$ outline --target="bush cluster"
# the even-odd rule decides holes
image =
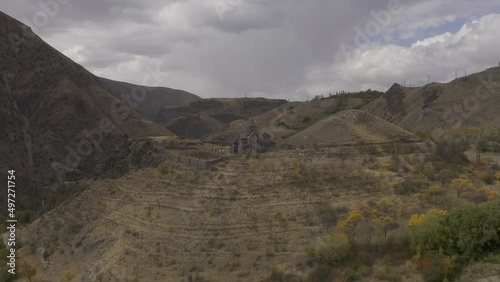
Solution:
[[[410,237],[412,250],[416,253],[418,257],[426,258],[429,262],[421,269],[426,281],[443,281],[442,278],[452,279],[451,274],[457,272],[461,265],[470,261],[478,260],[484,258],[489,252],[493,252],[500,249],[500,201],[492,201],[477,205],[467,205],[459,207],[447,213],[443,213],[431,212],[423,216],[422,220],[418,223],[414,224],[410,224],[411,235]]]
[[[328,235],[323,244],[316,249],[312,249],[308,250],[309,256],[319,263],[323,263],[333,265],[341,262],[348,257],[350,250],[350,244],[349,240],[345,234],[341,233],[333,233]]]

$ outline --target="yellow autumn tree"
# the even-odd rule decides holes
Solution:
[[[484,196],[485,194],[488,201],[493,201],[499,198],[498,192],[497,191],[487,187],[483,187],[481,190],[482,193],[484,193]]]
[[[460,198],[463,193],[466,192],[472,192],[475,188],[474,184],[468,179],[460,178],[453,180],[450,187],[456,192],[458,198]]]
[[[446,210],[434,209],[430,209],[427,214],[437,214],[444,215],[448,214],[448,211]]]
[[[408,225],[409,227],[416,226],[422,223],[427,215],[432,214],[445,215],[449,212],[445,210],[434,209],[430,209],[426,214],[413,214],[410,218],[408,222]]]
[[[423,214],[413,214],[410,218],[408,224],[410,227],[418,225],[422,223],[425,217],[425,215]]]
[[[349,229],[354,230],[360,221],[364,221],[365,219],[363,215],[358,211],[356,210],[354,210],[350,212],[348,216],[345,220],[338,223],[338,227],[341,229]]]

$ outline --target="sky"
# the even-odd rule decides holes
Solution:
[[[446,82],[460,76],[498,65],[500,58],[498,51],[500,44],[500,4],[497,0],[241,0],[4,0],[0,5],[0,10],[30,26],[42,39],[96,75],[116,80],[151,86],[162,86],[185,90],[203,97],[261,97],[306,100],[318,95],[340,91],[387,90],[394,82],[410,86],[423,86],[429,81]]]

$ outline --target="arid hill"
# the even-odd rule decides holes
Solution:
[[[160,112],[156,120],[164,125],[171,131],[177,135],[180,136],[198,139],[214,139],[211,137],[224,131],[229,127],[230,123],[236,120],[246,120],[250,117],[258,116],[274,109],[281,105],[285,104],[287,100],[282,100],[259,98],[244,98],[238,99],[234,98],[222,98],[218,99],[203,99],[184,106],[172,107],[164,107]]]
[[[348,187],[332,175],[334,168],[340,168],[340,161],[332,158],[308,160],[291,152],[281,152],[261,155],[259,159],[249,159],[235,155],[221,163],[213,170],[197,170],[175,163],[167,163],[160,169],[142,169],[111,181],[104,179],[80,181],[86,188],[84,192],[33,222],[20,235],[26,246],[21,253],[37,270],[37,278],[55,282],[62,275],[72,276],[77,281],[108,281],[134,279],[139,281],[267,281],[275,268],[294,275],[284,281],[295,281],[308,273],[306,250],[319,242],[322,237],[335,227],[337,220],[346,216],[347,208],[360,199],[378,199],[383,197],[386,185],[361,169],[355,179],[356,195],[352,194]],[[305,172],[303,167],[307,161],[307,176],[315,179],[315,183],[305,183],[290,176]],[[370,188],[364,189],[365,183],[370,183]]]
[[[418,142],[419,138],[413,134],[397,126],[363,111],[359,110],[347,110],[336,114],[326,119],[322,120],[310,127],[284,140],[283,144],[295,148],[312,148],[318,146],[339,146],[365,144],[379,144],[395,142],[395,143]]]
[[[284,104],[256,117],[255,118],[258,128],[272,135],[275,141],[279,143],[288,137],[296,133],[309,127],[317,122],[343,110],[360,108],[384,94],[377,91],[367,90],[367,91],[355,93],[349,93],[303,102],[291,102]],[[208,137],[207,140],[222,143],[228,143],[234,140],[244,129],[246,120],[241,119],[233,121],[226,130]]]
[[[375,115],[385,119],[413,132],[425,130],[431,132],[441,129],[448,129],[458,124],[466,126],[491,125],[500,125],[500,113],[499,109],[500,101],[500,67],[494,67],[482,72],[456,79],[449,83],[433,83],[419,88],[405,88],[398,84],[393,85],[382,97],[367,105],[363,109]]]
[[[109,93],[99,79],[47,44],[22,23],[0,12],[0,99],[0,170],[5,171],[9,169],[15,170],[17,175],[21,208],[40,206],[41,190],[44,185],[54,182],[61,173],[70,171],[75,174],[99,174],[106,165],[113,167],[113,158],[126,151],[128,138],[155,135],[172,135],[168,130],[148,120]],[[4,196],[5,188],[0,193]]]
[[[162,87],[152,87],[136,85],[124,82],[116,81],[104,78],[99,78],[99,80],[109,87],[111,91],[110,92],[118,98],[122,99],[130,106],[145,116],[154,121],[156,121],[158,114],[163,107],[168,107],[186,105],[190,104],[192,102],[200,100],[201,98],[191,93],[185,91]],[[141,101],[134,101],[133,96],[134,95]]]
[[[475,194],[467,193],[458,198],[453,188],[446,186],[430,200],[423,196],[406,195],[406,189],[426,195],[429,186],[443,185],[441,181],[449,183],[469,167],[451,173],[449,164],[435,166],[432,161],[426,161],[426,154],[392,156],[355,154],[343,161],[329,148],[315,150],[285,150],[268,152],[253,156],[230,155],[210,169],[202,170],[167,160],[155,169],[147,168],[136,170],[116,179],[83,179],[79,181],[85,190],[22,228],[18,234],[24,244],[18,255],[37,271],[32,281],[57,281],[63,276],[63,280],[86,281],[259,281],[335,281],[323,278],[325,273],[333,277],[357,277],[357,266],[360,260],[365,269],[359,281],[423,281],[410,246],[408,223],[413,214],[424,214],[429,209],[451,209]],[[323,246],[328,234],[347,232],[351,245],[348,259],[341,264],[326,267],[316,264],[314,249]],[[473,268],[481,268],[478,273],[465,274],[463,281],[475,281],[498,274],[499,264],[480,262]],[[362,213],[361,218],[345,229],[339,226],[350,219],[353,210]],[[500,181],[487,186],[491,194],[500,191]],[[485,189],[484,182],[470,175],[478,189]],[[376,218],[387,220],[387,224],[381,226]]]

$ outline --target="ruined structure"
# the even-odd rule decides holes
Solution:
[[[258,133],[256,122],[253,118],[249,118],[246,124],[246,132],[240,134],[240,136],[232,143],[231,148],[231,152],[234,154],[247,154],[253,152],[259,153],[264,151],[268,148],[277,144],[272,140],[272,136],[267,133]]]

